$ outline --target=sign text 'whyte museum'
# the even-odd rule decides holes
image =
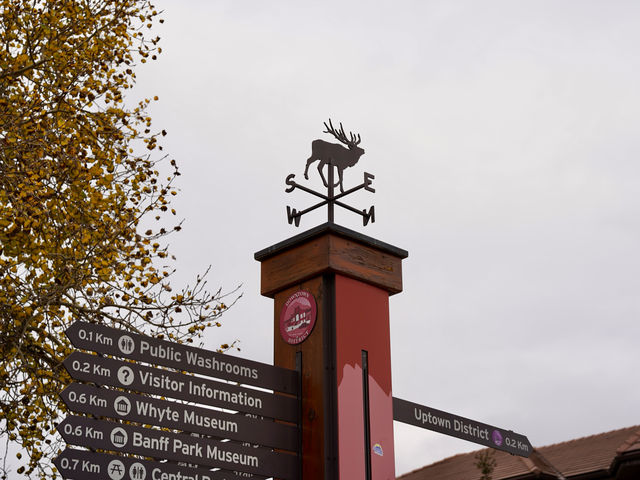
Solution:
[[[116,420],[98,420],[84,416],[70,415],[57,428],[67,444],[190,464],[187,470],[173,463],[144,461],[125,456],[66,449],[55,461],[62,476],[70,478],[93,473],[106,473],[109,480],[145,480],[148,471],[152,478],[167,479],[221,480],[239,478],[260,479],[273,476],[289,480],[299,479],[299,375],[297,371],[277,367],[95,324],[76,322],[65,332],[75,347],[122,359],[113,358],[75,351],[65,359],[64,365],[74,380],[96,384],[71,383],[60,396],[72,412]],[[263,389],[276,390],[280,395]]]

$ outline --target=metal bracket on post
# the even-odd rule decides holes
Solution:
[[[372,480],[371,457],[371,435],[370,414],[369,391],[369,378],[368,353],[366,350],[362,350],[362,379],[363,401],[364,436],[365,470],[365,480]]]
[[[298,393],[297,391],[298,399],[298,448],[297,452],[298,458],[298,463],[299,479],[303,479],[303,443],[302,439],[303,419],[303,383],[302,352],[297,350],[295,358],[295,369],[298,373]]]

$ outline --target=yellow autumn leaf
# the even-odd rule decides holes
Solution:
[[[70,380],[61,362],[72,350],[63,332],[74,320],[106,321],[184,342],[193,341],[206,323],[215,323],[220,314],[221,295],[204,292],[177,297],[183,314],[170,311],[173,269],[164,238],[174,230],[170,225],[145,233],[141,227],[170,207],[169,198],[178,193],[173,184],[178,175],[164,173],[152,151],[161,146],[154,135],[148,105],[159,98],[151,93],[131,107],[121,101],[135,85],[135,65],[161,53],[144,26],[155,23],[157,13],[146,0],[45,1],[1,0],[3,46],[0,52],[2,154],[0,169],[0,338],[7,339],[0,343],[0,403],[5,437],[20,444],[24,453],[13,473],[49,479],[53,471],[51,461],[57,447],[48,448],[51,426],[62,413],[59,393]]]

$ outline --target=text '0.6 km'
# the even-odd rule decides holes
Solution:
[[[279,478],[297,480],[297,456],[276,452],[270,449],[249,447],[233,442],[223,442],[204,437],[198,437],[137,426],[91,419],[87,417],[68,416],[57,428],[64,440],[69,444],[98,449],[104,449],[162,459],[244,472],[271,475]]]
[[[165,462],[141,461],[136,458],[67,449],[54,461],[65,478],[83,478],[88,475],[111,480],[136,480],[181,478],[204,480],[263,479],[274,476],[289,480],[299,479],[300,451],[299,411],[300,397],[299,372],[128,332],[101,325],[76,322],[66,332],[72,344],[78,348],[95,352],[99,355],[75,351],[62,362],[72,378],[81,382],[90,382],[100,387],[74,382],[59,395],[72,412],[116,420],[96,420],[88,417],[69,415],[57,428],[67,443],[93,449],[102,449],[189,464],[188,468]],[[214,472],[199,467],[218,468]]]

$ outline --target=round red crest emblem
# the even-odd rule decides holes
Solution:
[[[309,336],[313,329],[316,321],[317,309],[315,298],[311,293],[305,290],[301,290],[292,294],[286,301],[282,308],[280,316],[280,333],[284,341],[290,344],[298,344],[302,342]]]

